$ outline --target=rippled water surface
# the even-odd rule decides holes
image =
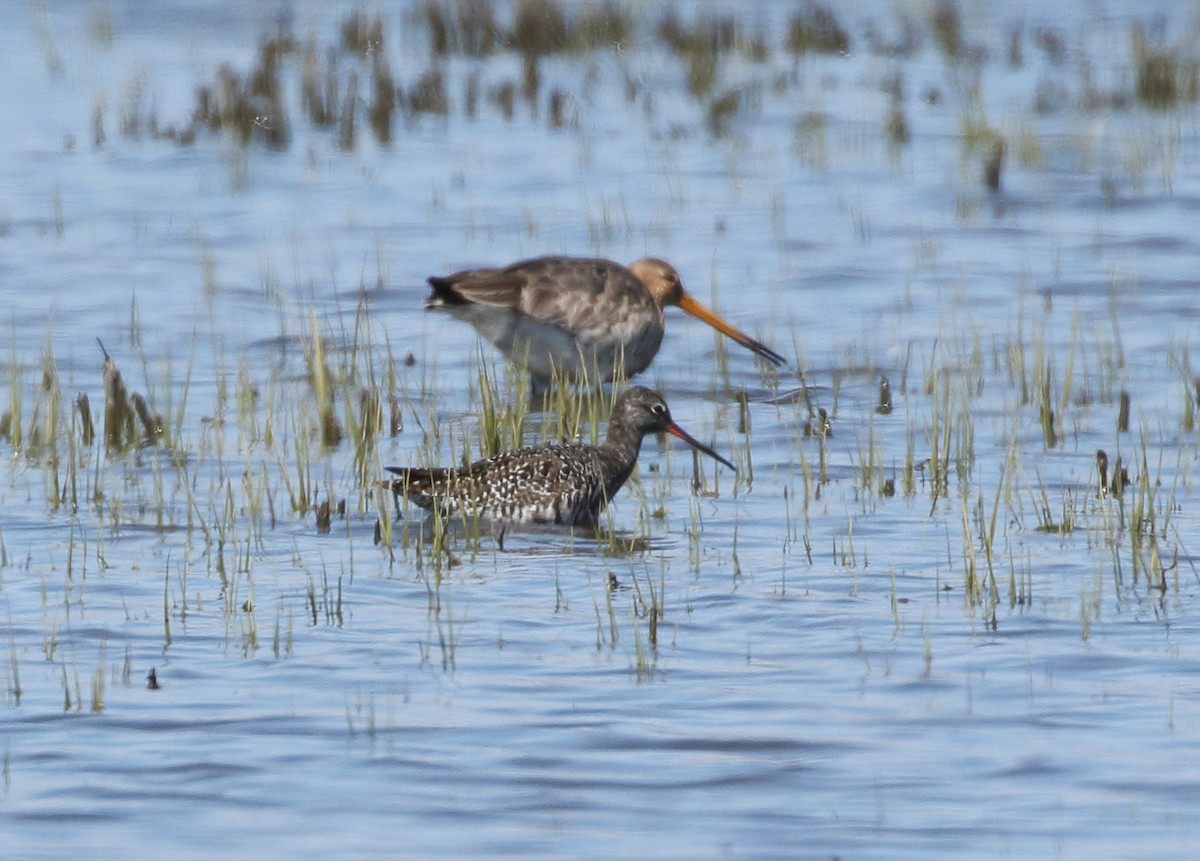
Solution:
[[[619,35],[537,55],[535,81],[516,46],[471,56],[450,10],[448,55],[436,55],[426,4],[108,4],[17,4],[0,11],[6,90],[0,152],[0,292],[7,308],[0,480],[0,821],[5,859],[158,857],[1191,858],[1200,844],[1200,627],[1197,623],[1197,373],[1188,353],[1197,330],[1200,191],[1194,5],[838,3],[846,51],[788,51],[796,3],[630,4]],[[478,456],[485,376],[508,407],[525,386],[467,326],[422,310],[427,275],[546,253],[670,259],[694,293],[793,362],[779,374],[673,309],[662,353],[640,381],[664,391],[679,423],[738,463],[738,475],[652,438],[599,535],[534,530],[432,549],[410,514],[376,542],[382,466]],[[163,422],[153,444],[105,450],[103,352]],[[199,87],[218,93],[224,80],[249,98],[248,142],[202,116]],[[401,97],[384,143],[369,120],[383,57]],[[305,63],[332,92],[333,123],[318,124],[301,101]],[[269,39],[279,49],[277,106],[251,84]],[[320,366],[335,383],[328,407],[345,437],[321,444]],[[1100,492],[1096,450],[1130,473],[1124,493]],[[374,397],[384,413],[383,432],[356,446],[354,433]],[[527,441],[562,433],[554,411],[525,421]],[[78,395],[87,394],[98,437],[84,444]],[[570,32],[596,5],[564,3]],[[496,4],[497,28],[511,29],[513,8]],[[333,506],[330,532],[317,529],[320,503]],[[984,165],[1002,151],[995,190]],[[878,410],[886,378],[893,409]]]

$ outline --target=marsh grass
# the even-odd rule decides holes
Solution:
[[[20,669],[16,641],[10,610],[8,624],[8,646],[7,677],[4,681],[3,688],[3,695],[6,702],[14,706],[20,706],[22,694],[22,687],[20,679]],[[6,748],[5,761],[5,783],[7,788],[7,750]]]
[[[97,666],[91,681],[91,692],[90,709],[92,713],[101,713],[105,707],[106,683],[107,676],[106,657],[106,635],[101,635],[98,654]]]
[[[12,357],[9,368],[9,406],[0,417],[0,437],[6,438],[14,451],[21,451],[23,446],[22,411],[23,383],[17,353],[17,342],[14,334]]]
[[[316,316],[314,312],[310,315],[311,323],[310,339],[306,346],[305,356],[309,379],[316,405],[320,444],[327,448],[335,448],[341,441],[344,433],[335,411],[335,380],[328,363],[324,338],[319,330]]]
[[[788,51],[797,57],[810,52],[816,53],[841,54],[850,50],[851,39],[848,33],[838,20],[832,9],[819,3],[808,3],[789,17],[787,34],[785,44]]]
[[[619,640],[619,629],[614,601],[614,597],[622,587],[614,573],[610,570],[603,578],[599,586],[603,593],[604,607],[604,613],[601,612],[600,602],[593,590],[593,603],[596,619],[596,651],[600,652],[605,650],[614,651]],[[589,583],[596,585],[589,577]]]
[[[136,445],[137,439],[134,407],[127,388],[116,363],[101,343],[100,348],[104,355],[103,372],[103,379],[105,398],[104,423],[104,435],[106,447],[110,454],[123,452]]]
[[[492,457],[502,452],[522,448],[525,443],[525,427],[529,414],[529,400],[515,390],[514,375],[498,373],[495,363],[490,361],[481,344],[478,356],[478,376],[477,391],[480,405],[479,414],[479,442],[477,448],[480,457]],[[517,377],[524,376],[518,372]]]
[[[1200,97],[1200,61],[1183,46],[1152,45],[1142,24],[1133,24],[1130,38],[1130,53],[1136,73],[1135,93],[1138,100],[1148,107],[1163,110],[1185,103],[1195,103]]]

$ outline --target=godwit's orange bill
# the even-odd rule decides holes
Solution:
[[[744,333],[713,311],[705,306],[681,288],[680,296],[676,304],[685,312],[703,321],[736,342],[777,366],[786,364],[785,358],[759,341]]]
[[[644,435],[667,431],[734,470],[734,465],[676,425],[661,394],[637,385],[624,392],[614,405],[604,444],[596,446],[575,444],[538,446],[508,452],[459,468],[386,468],[400,477],[383,481],[383,487],[423,508],[446,516],[461,513],[495,523],[550,523],[572,525],[594,525],[600,512],[624,484],[634,468]]]
[[[428,279],[433,290],[426,307],[441,308],[468,322],[513,361],[528,366],[536,390],[543,390],[555,372],[575,378],[611,380],[616,376],[632,377],[646,369],[658,351],[664,335],[663,307],[676,305],[777,366],[785,364],[785,358],[740,330],[693,298],[683,287],[678,271],[658,258],[643,258],[626,267],[604,259],[561,257],[540,257],[497,268],[467,270]]]

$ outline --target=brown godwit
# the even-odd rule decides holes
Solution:
[[[734,470],[733,464],[676,426],[661,394],[637,385],[622,394],[613,408],[605,442],[597,446],[578,444],[536,446],[508,452],[459,468],[386,468],[400,477],[382,482],[399,499],[404,496],[421,508],[447,515],[462,513],[496,523],[548,523],[570,525],[595,525],[599,513],[632,473],[645,434],[666,431]]]
[[[604,382],[621,373],[628,378],[645,370],[657,353],[664,335],[664,306],[676,305],[777,366],[785,363],[784,357],[747,335],[693,298],[683,287],[679,274],[670,264],[655,258],[638,259],[627,267],[602,259],[547,256],[522,261],[503,268],[472,269],[427,279],[433,289],[425,307],[442,309],[474,326],[478,332],[512,360],[529,368],[534,392],[543,392],[556,372],[576,379],[600,377]]]

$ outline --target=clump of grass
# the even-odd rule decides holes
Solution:
[[[324,341],[317,328],[317,324],[315,314],[312,319],[311,337],[305,357],[307,362],[309,379],[315,396],[318,414],[319,434],[323,446],[330,448],[336,447],[343,437],[343,430],[337,418],[334,406],[334,378],[328,366]]]
[[[585,4],[573,16],[556,0],[517,0],[513,26],[505,41],[508,46],[526,58],[535,58],[567,51],[581,52],[619,46],[630,38],[633,30],[633,18],[621,3],[611,2]]]
[[[715,137],[722,137],[728,132],[731,122],[741,112],[747,93],[744,88],[736,87],[725,91],[711,100],[707,109],[707,125],[710,133]]]
[[[986,147],[983,154],[983,178],[985,186],[993,192],[1000,189],[1002,171],[1006,149],[1006,144],[1003,139],[997,138]]]
[[[443,71],[438,68],[432,68],[423,73],[409,88],[401,93],[400,102],[402,108],[410,117],[422,114],[447,117],[451,111]]]
[[[851,39],[830,8],[819,3],[809,2],[799,11],[789,18],[786,44],[788,51],[797,56],[811,52],[816,53],[839,54],[849,52]]]
[[[351,435],[354,445],[354,470],[360,485],[365,487],[369,482],[368,472],[372,465],[370,455],[374,450],[383,428],[383,414],[381,397],[376,389],[364,387],[359,392],[358,412],[351,428]],[[348,410],[348,415],[355,415]]]
[[[577,10],[569,10],[557,0],[519,0],[515,5],[511,29],[507,29],[500,23],[490,0],[427,0],[422,14],[429,33],[433,55],[441,57],[458,54],[478,58],[487,57],[505,48],[521,54],[526,71],[526,95],[532,97],[536,92],[538,62],[541,57],[569,51],[581,52],[620,46],[629,39],[633,29],[633,18],[623,5],[615,2],[590,3]]]
[[[136,443],[135,412],[126,386],[115,362],[100,342],[100,347],[104,355],[103,372],[103,381],[105,396],[104,425],[104,436],[106,448],[110,453],[124,451]]]
[[[1191,387],[1184,386],[1185,392],[1185,396],[1184,400],[1185,406],[1184,418],[1182,423],[1185,430],[1190,432],[1194,429],[1196,412],[1200,409],[1200,377],[1193,378]]]
[[[152,412],[144,396],[136,392],[132,396],[134,410],[143,429],[143,440],[148,444],[156,444],[163,434],[165,426],[162,416],[156,413]]]
[[[1117,424],[1117,429],[1118,433],[1127,433],[1129,429],[1130,407],[1131,403],[1128,391],[1122,390],[1119,395],[1119,400]]]
[[[608,0],[602,3],[585,5],[574,22],[570,32],[570,42],[573,50],[580,51],[619,47],[630,40],[634,27],[633,18],[624,4]]]
[[[41,384],[35,399],[26,437],[29,454],[42,458],[52,469],[56,469],[58,464],[57,450],[62,402],[62,398],[52,346],[48,337],[42,360],[42,371]]]
[[[7,438],[14,451],[21,451],[23,444],[23,421],[22,414],[23,392],[20,370],[16,349],[16,339],[13,338],[13,353],[10,366],[9,387],[9,407],[0,417],[0,437]]]
[[[578,113],[573,100],[567,93],[560,89],[554,89],[550,95],[548,105],[549,110],[548,123],[551,128],[560,129],[565,127],[574,128],[578,127]]]
[[[1195,103],[1200,97],[1200,62],[1185,57],[1180,50],[1150,44],[1141,25],[1134,25],[1131,37],[1131,51],[1133,63],[1136,69],[1136,98],[1143,104],[1156,109],[1167,109],[1181,102]]]
[[[332,507],[330,502],[327,498],[318,505],[316,513],[316,526],[318,534],[327,534],[331,531],[332,517]]]
[[[377,15],[371,16],[360,10],[355,10],[346,15],[340,24],[341,48],[348,53],[362,57],[366,57],[380,50],[383,45],[383,27],[381,19]]]
[[[832,424],[828,412],[824,407],[819,407],[805,423],[803,427],[804,436],[824,439],[833,435]]]
[[[75,413],[79,416],[80,424],[80,436],[83,446],[90,447],[94,441],[94,426],[88,397],[86,393],[81,393],[77,396],[74,406]]]
[[[1109,461],[1107,453],[1101,448],[1097,453],[1096,457],[1099,479],[1099,496],[1111,496],[1119,499],[1123,497],[1125,489],[1132,484],[1128,469],[1123,463],[1122,458],[1118,455],[1114,465],[1111,481],[1108,476]]]
[[[271,149],[286,150],[290,143],[290,123],[285,105],[282,83],[281,64],[284,57],[294,51],[294,43],[289,35],[281,33],[278,37],[265,39],[261,42],[256,65],[249,75],[243,78],[229,63],[221,66],[212,85],[201,86],[197,92],[197,102],[193,114],[193,124],[215,133],[228,131],[241,146],[248,146],[253,140],[261,140]]]
[[[487,101],[498,110],[502,117],[507,120],[512,120],[515,115],[515,105],[517,90],[515,82],[507,80],[488,88]]]
[[[393,135],[392,129],[394,116],[397,105],[397,88],[386,55],[382,50],[372,54],[372,69],[371,100],[368,109],[368,120],[378,142],[385,146],[391,143]]]
[[[356,123],[358,99],[358,77],[356,71],[351,70],[348,75],[345,90],[337,116],[335,141],[338,148],[345,152],[352,152],[356,146]]]
[[[106,449],[109,453],[119,453],[137,446],[156,446],[165,439],[167,428],[163,416],[153,410],[145,396],[138,392],[130,392],[115,362],[98,339],[98,343],[104,355],[102,375],[105,395],[104,434]],[[81,396],[77,403],[83,426],[82,434],[86,445],[90,445],[92,434],[90,410],[86,396]],[[138,432],[139,424],[142,430],[140,436]]]
[[[424,19],[430,34],[432,51],[440,57],[459,52],[471,57],[480,58],[493,54],[501,45],[504,39],[502,28],[497,21],[491,0],[427,0],[424,6]]]
[[[99,650],[98,664],[91,683],[91,711],[98,714],[104,710],[106,689],[105,644],[105,639],[102,635]]]
[[[877,492],[882,495],[885,482],[884,477],[884,457],[880,440],[872,423],[868,428],[865,446],[860,440],[858,447],[858,460],[857,464],[860,486],[865,497]]]
[[[521,448],[524,443],[524,428],[528,413],[528,401],[515,393],[515,379],[523,375],[520,371],[507,377],[507,381],[497,374],[495,367],[481,352],[478,384],[480,399],[479,430],[480,436],[478,449],[481,457],[490,457],[505,451]],[[566,392],[566,386],[559,386],[554,390]]]
[[[1053,402],[1052,387],[1052,366],[1051,361],[1047,359],[1038,389],[1039,393],[1038,403],[1039,417],[1039,424],[1042,431],[1044,443],[1047,449],[1055,448],[1059,442],[1058,426]]]
[[[826,165],[828,158],[828,142],[829,120],[825,113],[817,111],[806,111],[797,116],[793,124],[793,138],[792,149],[794,154],[806,164],[820,168]]]
[[[890,41],[880,34],[876,26],[868,24],[865,34],[870,52],[875,55],[898,58],[907,58],[912,56],[920,49],[922,42],[920,25],[908,14],[897,14],[897,23],[900,32]]]
[[[962,495],[962,541],[964,545],[964,560],[966,577],[964,589],[968,604],[973,608],[982,603],[990,615],[989,624],[994,628],[996,624],[996,605],[1000,600],[1000,592],[996,580],[996,556],[995,549],[997,516],[1001,507],[1000,501],[1012,473],[1016,455],[1015,441],[1009,448],[1008,456],[991,502],[991,514],[986,513],[983,494],[979,492],[974,511],[974,518],[970,517],[968,495]],[[976,556],[976,536],[984,557],[984,571],[979,571]],[[971,519],[974,520],[976,532],[972,532]]]
[[[655,676],[657,661],[657,626],[661,609],[656,602],[646,607],[644,599],[639,600],[640,594],[631,603],[632,628],[634,639],[634,662],[635,678],[639,683],[651,680]],[[648,621],[647,644],[643,643],[642,635],[639,623],[639,603],[644,607],[643,611]],[[635,587],[638,581],[635,575],[634,579]],[[653,598],[653,589],[651,585],[651,593]]]
[[[593,593],[593,601],[596,617],[596,651],[600,651],[606,646],[611,650],[615,647],[619,637],[619,630],[612,596],[621,588],[618,579],[614,573],[609,571],[603,585],[608,624],[606,633],[603,617],[598,602]]]
[[[656,29],[656,36],[686,62],[688,67],[687,83],[689,92],[696,97],[704,97],[712,90],[718,77],[719,60],[722,54],[735,46],[738,38],[737,24],[732,17],[703,17],[689,27],[673,11],[669,11],[660,21]]]
[[[894,97],[890,102],[884,120],[884,135],[889,146],[895,150],[911,142],[911,132],[902,101],[899,97]]]
[[[893,408],[893,404],[889,379],[885,376],[880,377],[878,403],[875,410],[876,414],[887,415],[891,414]]]
[[[536,57],[565,50],[569,46],[567,19],[562,7],[554,0],[517,0],[513,29],[508,40],[508,45],[526,57]]]
[[[911,425],[906,434],[905,460],[901,472],[901,485],[904,496],[910,498],[915,496],[917,488],[917,472],[924,469],[924,464],[918,464],[916,458],[916,431]]]
[[[961,17],[956,3],[952,0],[939,0],[931,14],[931,28],[936,43],[946,57],[952,59],[957,59],[962,55],[965,45]]]
[[[315,42],[310,42],[305,46],[301,74],[301,105],[310,122],[317,127],[327,127],[333,124],[336,117],[336,106],[338,99],[339,82],[336,70],[336,54],[331,54],[328,63],[322,68]]]

